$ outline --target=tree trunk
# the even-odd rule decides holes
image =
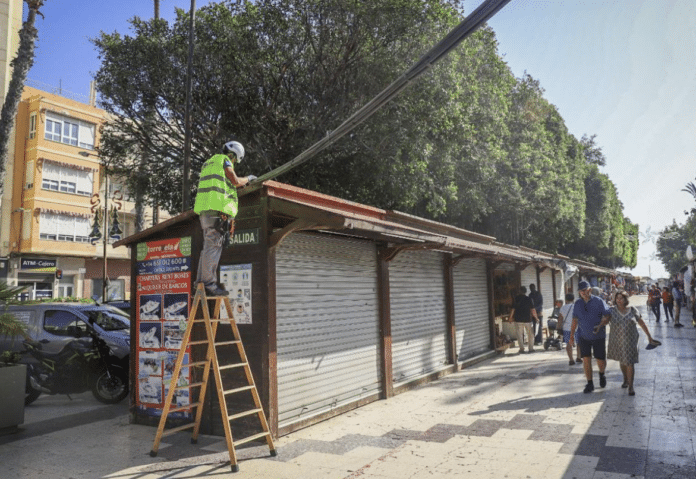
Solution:
[[[38,36],[38,32],[34,25],[37,14],[40,14],[39,9],[43,5],[45,0],[25,0],[28,6],[28,16],[19,33],[20,41],[16,58],[10,64],[13,69],[11,78],[0,116],[0,192],[4,186],[5,168],[10,134],[11,134],[27,75],[34,62],[35,42]]]

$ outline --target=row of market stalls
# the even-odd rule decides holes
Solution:
[[[499,332],[519,285],[536,284],[544,298],[544,318],[551,316],[555,299],[562,299],[565,291],[576,291],[579,277],[599,285],[615,281],[618,273],[563,256],[499,243],[494,238],[395,211],[386,211],[268,180],[242,195],[233,243],[221,257],[220,278],[235,302],[235,315],[273,435],[282,435],[334,415],[395,394],[493,355],[501,346]],[[133,306],[131,411],[133,423],[155,423],[172,378],[167,376],[179,346],[189,306],[203,238],[197,217],[191,210],[116,244],[131,246]],[[211,386],[205,399],[202,433],[223,434],[216,394]],[[176,403],[185,406],[197,393],[192,389],[176,396]],[[188,370],[178,383],[195,382],[197,374]]]

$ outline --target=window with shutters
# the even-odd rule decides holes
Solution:
[[[37,123],[37,113],[33,111],[30,115],[29,137],[29,139],[33,139],[36,137]]]
[[[80,170],[59,165],[46,161],[43,166],[42,175],[42,187],[43,189],[87,196],[91,196],[93,189],[93,172],[90,170]]]
[[[95,132],[96,126],[90,123],[56,114],[52,112],[47,112],[46,117],[44,138],[48,140],[59,142],[87,149],[94,149],[95,139]]]
[[[40,213],[39,226],[40,239],[47,240],[89,243],[90,222],[88,218],[42,212]]]

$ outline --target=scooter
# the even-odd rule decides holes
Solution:
[[[27,380],[25,405],[31,404],[43,393],[51,395],[62,394],[71,395],[91,390],[95,398],[102,403],[111,404],[118,403],[128,395],[128,371],[109,358],[113,355],[108,344],[93,331],[89,330],[86,337],[79,337],[68,343],[62,350],[55,354],[42,351],[41,343],[31,340],[24,340],[24,362],[27,366]]]

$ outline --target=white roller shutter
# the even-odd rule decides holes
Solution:
[[[563,279],[564,275],[562,271],[556,270],[555,274],[556,288],[557,293],[558,297],[557,299],[562,300],[560,301],[565,302],[565,292]]]
[[[546,327],[546,320],[550,317],[553,312],[554,295],[553,294],[553,279],[551,269],[546,269],[540,273],[540,280],[541,284],[540,291],[542,295],[543,303],[543,308],[542,315],[544,319],[543,324]]]
[[[537,285],[536,265],[531,265],[521,271],[520,281],[521,281],[520,285],[525,287],[528,295],[530,291],[529,285],[532,284]]]
[[[490,350],[490,337],[489,304],[485,259],[464,259],[453,269],[456,337],[458,360],[462,361],[477,354]]]
[[[375,243],[325,235],[292,234],[281,243],[276,253],[276,286],[278,393],[279,423],[281,427],[322,413],[379,392],[380,388],[379,328],[376,251]]]
[[[442,254],[434,252],[415,252],[405,251],[390,262],[390,289],[393,379],[395,384],[403,383],[422,375],[441,369],[447,362],[445,290]]]

